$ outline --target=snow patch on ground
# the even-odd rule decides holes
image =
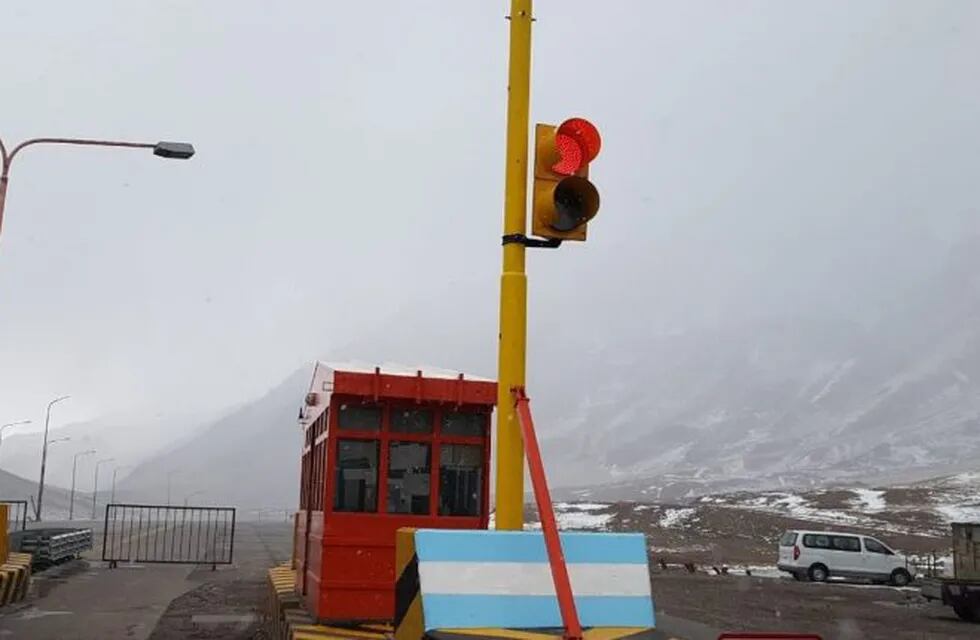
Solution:
[[[608,510],[611,505],[598,503],[556,503],[554,507],[557,524],[560,530],[591,530],[604,531],[615,514],[611,513],[595,513],[599,511]],[[525,530],[541,530],[540,522],[525,524]]]
[[[841,526],[858,526],[896,533],[907,533],[906,529],[893,524],[868,517],[869,510],[864,509],[858,514],[840,510],[823,508],[811,505],[806,498],[798,494],[779,492],[768,492],[757,497],[734,503],[733,507],[766,512],[802,520]]]
[[[953,476],[950,480],[951,484],[966,485],[975,485],[980,484],[980,472],[965,472]]]
[[[663,528],[677,527],[683,524],[693,516],[697,511],[693,508],[669,508],[664,510],[663,514],[659,521],[659,525]]]
[[[568,511],[572,510],[585,511],[601,511],[608,510],[611,505],[599,503],[556,503],[554,508],[558,511]]]
[[[853,489],[852,492],[856,494],[857,507],[866,513],[878,513],[884,511],[887,507],[884,497],[884,491],[880,490],[860,489]]]
[[[776,579],[783,578],[791,579],[790,574],[780,571],[776,566],[770,565],[754,565],[756,566],[740,567],[730,570],[730,572],[739,572],[744,573],[746,569],[750,572],[752,577],[768,578],[772,578]]]
[[[942,517],[949,522],[980,522],[980,503],[970,505],[960,504],[953,504],[939,505],[935,507],[936,512]]]
[[[705,545],[695,545],[675,547],[662,547],[654,545],[650,545],[650,550],[659,553],[684,554],[702,552],[713,551],[712,547]]]
[[[851,369],[856,361],[852,358],[843,363],[832,375],[820,391],[811,398],[810,402],[815,404],[821,401],[831,390]]]
[[[606,526],[612,518],[614,514],[596,514],[584,512],[569,512],[557,514],[558,527],[563,530],[605,530]]]

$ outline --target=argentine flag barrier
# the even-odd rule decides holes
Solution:
[[[434,629],[517,628],[526,629],[563,627],[543,535],[539,532],[452,530],[401,530],[397,540],[396,635],[399,640],[410,640]],[[585,533],[568,532],[559,534],[582,627],[654,628],[655,621],[645,540],[643,534]]]

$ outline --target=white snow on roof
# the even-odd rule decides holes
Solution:
[[[356,361],[346,362],[320,362],[319,364],[336,371],[360,373],[374,373],[376,367],[380,367],[381,373],[389,375],[408,376],[415,377],[420,369],[422,372],[422,376],[428,378],[457,379],[462,372],[426,365],[406,365],[398,363],[368,363]],[[492,379],[471,375],[464,373],[464,380],[491,382],[496,382]]]

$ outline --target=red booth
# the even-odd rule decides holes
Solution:
[[[294,534],[297,592],[303,594],[307,610],[320,622],[390,621],[394,614],[395,531],[402,527],[470,529],[487,529],[489,504],[490,418],[496,399],[496,382],[438,369],[317,363],[300,417],[305,432],[301,477],[300,504]]]

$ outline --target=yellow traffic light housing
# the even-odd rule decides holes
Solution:
[[[598,154],[601,144],[601,139],[597,129],[587,120],[580,118],[572,118],[559,125],[537,124],[535,130],[535,162],[533,187],[532,232],[536,236],[552,239],[586,241],[587,223],[597,214],[600,201],[598,190],[588,179],[589,164]]]

